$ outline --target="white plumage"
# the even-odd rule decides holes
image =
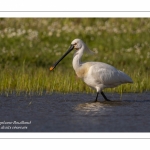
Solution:
[[[54,66],[49,69],[52,70],[53,70],[62,59],[70,52],[74,49],[76,50],[74,54],[73,60],[72,65],[73,63],[73,67],[78,77],[82,79],[86,84],[92,88],[96,89],[97,93],[97,95],[95,101],[97,101],[98,95],[100,92],[104,98],[104,99],[109,101],[109,99],[107,98],[102,90],[105,88],[112,88],[117,86],[121,84],[128,83],[133,83],[132,79],[126,74],[123,72],[119,70],[118,70],[112,66],[102,62],[89,62],[83,63],[81,62],[81,58],[83,54],[85,51],[88,52],[93,53],[90,50],[83,41],[79,39],[74,39],[76,40],[73,40],[69,49],[55,64]]]

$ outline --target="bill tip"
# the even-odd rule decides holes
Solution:
[[[52,71],[54,68],[55,67],[50,67],[50,71]]]

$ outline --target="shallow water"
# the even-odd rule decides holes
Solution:
[[[107,97],[113,101],[109,102],[103,101],[102,95],[99,95],[99,101],[95,103],[94,101],[96,94],[82,94],[84,93],[76,94],[77,93],[71,94],[45,94],[41,96],[34,95],[32,96],[23,95],[23,94],[19,96],[13,95],[6,96],[2,95],[0,97],[0,132],[150,132],[150,92],[146,93],[124,93],[121,98],[120,95],[116,93],[106,93]]]

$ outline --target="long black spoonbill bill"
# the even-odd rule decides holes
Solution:
[[[95,101],[96,102],[98,98],[98,95],[100,92],[106,101],[110,101],[105,95],[103,91],[103,89],[108,88],[112,88],[117,86],[121,84],[129,83],[133,83],[132,79],[126,74],[110,65],[102,62],[89,62],[83,63],[81,62],[81,58],[83,54],[83,52],[87,51],[88,52],[92,52],[81,39],[74,39],[71,43],[71,45],[67,52],[51,67],[50,68],[51,71],[55,68],[64,57],[74,49],[75,49],[75,54],[74,52],[73,60],[72,64],[77,76],[83,80],[86,84],[92,88],[96,89],[97,93]]]

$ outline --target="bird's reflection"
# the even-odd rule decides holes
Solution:
[[[103,101],[99,102],[89,102],[78,104],[75,108],[75,110],[82,112],[89,113],[89,112],[93,112],[93,114],[98,114],[98,113],[102,114],[106,111],[112,108],[113,106],[113,108],[118,106],[129,105],[130,103],[131,102],[123,101]]]
[[[75,108],[75,110],[82,112],[88,113],[91,112],[95,114],[95,113],[99,113],[104,111],[105,109],[105,107],[99,102],[86,102],[88,103],[84,103],[78,104]]]

